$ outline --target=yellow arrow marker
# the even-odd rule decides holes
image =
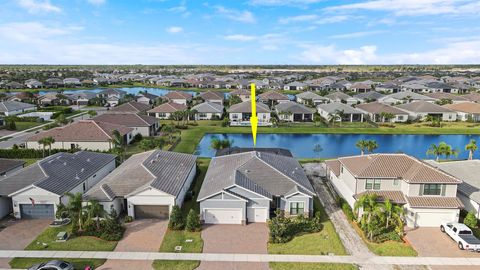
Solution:
[[[256,144],[257,128],[258,124],[258,120],[256,112],[256,95],[255,90],[256,92],[256,87],[254,83],[252,83],[251,86],[251,97],[250,95],[251,101],[251,107],[252,115],[251,115],[250,120],[252,135],[254,144],[254,148]]]

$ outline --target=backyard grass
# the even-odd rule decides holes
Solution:
[[[25,269],[39,263],[47,262],[51,260],[63,260],[74,264],[74,268],[77,270],[83,270],[87,266],[93,266],[95,269],[100,266],[104,264],[106,260],[102,259],[85,259],[55,258],[19,258],[15,258],[9,262],[11,268],[16,269]]]
[[[201,253],[203,249],[203,241],[201,237],[201,232],[195,232],[179,231],[167,230],[160,248],[159,252],[175,252],[175,246],[182,246],[182,253]],[[199,158],[197,161],[197,176],[194,182],[190,188],[193,192],[193,196],[191,200],[186,200],[182,207],[182,213],[185,217],[192,208],[199,214],[199,206],[197,202],[197,196],[203,182],[210,160],[206,158]],[[153,262],[152,267],[157,270],[192,270],[198,267],[201,261],[177,261],[157,260]],[[193,240],[191,243],[186,242],[187,238]]]
[[[302,263],[294,262],[296,263],[275,262],[270,262],[269,265],[271,270],[355,270],[359,269],[356,265],[350,264],[345,264],[323,263]]]
[[[21,122],[17,121],[16,123],[15,121],[16,129],[15,131],[21,131],[36,127],[40,125],[47,123],[45,122]]]

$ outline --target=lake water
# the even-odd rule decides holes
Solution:
[[[380,147],[374,152],[379,153],[393,153],[402,152],[416,157],[422,159],[435,157],[425,155],[431,144],[437,144],[443,141],[449,144],[460,151],[458,158],[463,159],[468,158],[468,152],[464,150],[466,144],[472,139],[479,141],[480,136],[476,135],[379,135],[357,134],[257,134],[257,147],[277,147],[289,149],[296,158],[332,158],[342,156],[357,155],[361,152],[355,147],[356,142],[361,139],[375,140]],[[253,142],[251,134],[205,134],[196,150],[196,154],[203,157],[213,157],[216,151],[210,148],[210,144],[213,137],[221,139],[226,139],[233,140],[233,146],[242,147],[253,147]],[[314,144],[320,144],[324,150],[318,154],[313,151]],[[475,157],[480,157],[480,153],[475,153]]]

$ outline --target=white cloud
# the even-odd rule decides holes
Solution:
[[[308,14],[306,15],[302,15],[287,17],[283,17],[279,18],[278,22],[281,24],[286,24],[302,22],[310,22],[321,25],[326,24],[330,24],[337,23],[349,20],[352,16],[345,15],[323,16],[316,15],[312,14]]]
[[[190,16],[191,13],[189,12],[187,7],[186,5],[186,1],[181,1],[181,3],[177,6],[172,7],[167,9],[168,12],[177,13],[181,14],[181,16],[185,18],[186,17]]]
[[[82,27],[74,26],[65,27],[61,28],[57,27],[50,27],[37,22],[27,22],[23,23],[11,23],[0,25],[0,37],[11,40],[19,42],[26,42],[30,41],[34,42],[36,37],[41,33],[42,38],[49,38],[71,34],[74,32],[79,31],[83,29]]]
[[[330,24],[342,22],[349,20],[352,17],[345,15],[337,15],[335,16],[329,16],[323,17],[316,21],[315,23],[318,24]]]
[[[480,2],[477,0],[463,0],[459,1],[445,0],[376,0],[372,1],[364,1],[364,2],[327,7],[326,10],[362,10],[385,11],[393,12],[394,14],[399,16],[406,15],[428,15],[451,14],[477,14],[480,10]]]
[[[183,28],[178,26],[172,26],[167,28],[166,29],[166,30],[168,33],[175,34],[179,33],[183,31]]]
[[[228,35],[224,37],[224,39],[232,41],[252,41],[257,39],[259,37],[255,36],[239,34],[235,34],[233,35]]]
[[[214,8],[217,14],[224,17],[229,19],[246,23],[255,23],[256,21],[254,14],[252,12],[245,10],[241,10],[229,9],[222,6],[215,6]]]
[[[59,13],[63,10],[61,8],[52,4],[51,4],[49,0],[19,0],[17,1],[19,5],[19,6],[27,10],[31,14],[47,12],[46,13],[50,12]]]
[[[286,24],[290,23],[299,22],[312,21],[318,19],[318,15],[310,14],[308,15],[302,15],[287,17],[283,17],[278,20],[280,24]]]
[[[106,3],[106,0],[87,0],[87,2],[91,3],[89,4],[97,5],[101,5]]]
[[[323,46],[325,45],[306,45],[302,46],[304,49],[300,54],[301,62],[312,64],[363,64],[373,62],[377,59],[376,53],[377,47],[371,45],[363,46],[358,49],[341,50],[337,48],[333,45]]]
[[[355,32],[343,34],[339,34],[330,36],[330,38],[339,39],[358,38],[363,37],[380,34],[385,33],[385,31],[358,31],[360,32]]]
[[[304,6],[316,3],[323,1],[324,0],[251,0],[248,2],[252,5],[265,6]]]

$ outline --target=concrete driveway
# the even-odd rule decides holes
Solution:
[[[266,223],[253,223],[246,226],[236,225],[212,225],[204,226],[202,232],[202,238],[204,242],[203,253],[246,253],[267,254],[268,230]],[[226,269],[247,270],[268,270],[269,268],[268,263],[261,263],[215,262],[203,262],[203,260],[197,270],[222,270]]]
[[[458,249],[457,244],[449,237],[445,234],[441,232],[439,228],[418,228],[407,232],[406,238],[411,244],[413,248],[417,251],[419,256],[444,257],[465,257],[480,258],[480,254],[466,251]],[[431,266],[431,270],[459,270],[458,266]],[[478,266],[473,267],[463,266],[462,265],[461,270],[471,270],[478,269]]]
[[[119,241],[114,251],[143,252],[158,252],[168,226],[168,220],[142,219],[126,224],[126,230],[123,239]],[[98,269],[113,270],[119,269],[126,270],[152,270],[152,261],[140,261],[118,260],[109,260]]]
[[[33,219],[31,220],[11,220],[3,222],[2,221],[2,225],[8,226],[0,232],[0,250],[8,250],[13,249],[18,250],[22,250],[28,245],[42,232],[47,228],[51,220],[45,220]],[[0,268],[10,268],[8,263],[11,259],[0,259]]]

